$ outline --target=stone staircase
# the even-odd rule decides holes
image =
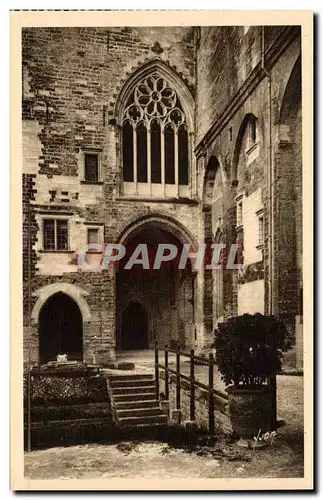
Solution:
[[[155,385],[155,381],[152,374],[108,374],[108,387],[114,419],[117,425],[122,428],[133,427],[139,428],[150,427],[159,427],[166,426],[168,420],[167,414],[162,411],[159,402],[156,398]]]

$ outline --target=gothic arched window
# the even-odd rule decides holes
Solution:
[[[166,79],[155,73],[144,78],[138,83],[128,99],[122,117],[122,147],[124,194],[129,194],[155,196],[189,196],[189,145],[187,123],[184,112],[176,92]]]

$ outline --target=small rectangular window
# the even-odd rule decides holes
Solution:
[[[51,251],[61,251],[68,250],[68,224],[67,220],[56,219],[44,219],[43,224],[43,244],[44,250]]]
[[[65,220],[58,220],[56,221],[57,231],[57,250],[67,250],[68,248],[68,234],[67,221]]]
[[[264,220],[263,216],[260,216],[258,219],[258,245],[263,245],[264,241]]]
[[[43,245],[45,250],[55,250],[55,221],[53,220],[44,220],[43,223],[43,231],[44,241]]]
[[[243,223],[243,202],[244,201],[240,200],[238,201],[237,202],[236,219],[236,224],[237,226],[241,226]]]
[[[255,116],[253,115],[251,115],[249,121],[249,147],[253,146],[257,141],[257,121]]]
[[[95,182],[99,181],[99,155],[94,153],[85,153],[85,174],[84,176],[86,181]]]
[[[87,243],[90,244],[94,244],[99,243],[99,232],[98,228],[89,228],[87,231]]]

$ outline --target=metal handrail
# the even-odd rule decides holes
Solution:
[[[209,431],[213,434],[215,425],[214,418],[215,404],[214,400],[216,399],[218,403],[224,404],[228,404],[228,394],[214,388],[214,371],[215,361],[212,353],[206,358],[200,356],[196,356],[193,349],[188,353],[179,349],[169,349],[167,345],[164,346],[164,364],[159,362],[159,349],[158,342],[155,340],[155,371],[156,393],[157,398],[159,399],[159,369],[165,370],[165,398],[169,401],[169,374],[174,374],[176,377],[176,407],[179,411],[181,407],[181,379],[190,383],[190,417],[191,421],[195,421],[195,415],[196,411],[195,404],[195,389],[199,388],[207,392],[208,396],[209,422]],[[208,367],[208,385],[202,383],[195,378],[195,367],[198,363]],[[190,359],[190,374],[189,376],[181,372],[180,365],[180,360],[181,356]],[[176,354],[176,369],[169,368],[168,355],[170,353]]]

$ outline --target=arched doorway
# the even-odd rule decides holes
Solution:
[[[155,220],[145,222],[140,225],[135,224],[122,241],[126,248],[126,255],[118,264],[116,271],[116,317],[117,321],[116,336],[117,350],[153,348],[155,338],[160,344],[177,345],[184,347],[191,347],[195,341],[194,314],[194,280],[195,276],[192,272],[190,259],[188,258],[185,269],[179,269],[179,262],[184,244],[169,230],[167,225]],[[162,263],[159,268],[154,268],[155,257],[160,244],[176,246],[178,255],[173,259]],[[145,246],[147,250],[149,266],[145,268],[140,263],[128,268],[127,263],[139,245]],[[144,334],[135,333],[131,334],[132,329],[141,330]],[[135,340],[138,335],[139,340]]]
[[[75,301],[67,295],[61,292],[58,292],[51,296],[42,307],[39,316],[39,335],[40,363],[45,363],[55,360],[58,354],[67,354],[68,360],[77,360],[82,361],[83,357],[83,327],[82,316],[79,308]]]
[[[148,321],[147,312],[141,304],[137,302],[130,302],[122,312],[121,325],[121,349],[125,350],[146,349],[149,347],[148,336]]]

